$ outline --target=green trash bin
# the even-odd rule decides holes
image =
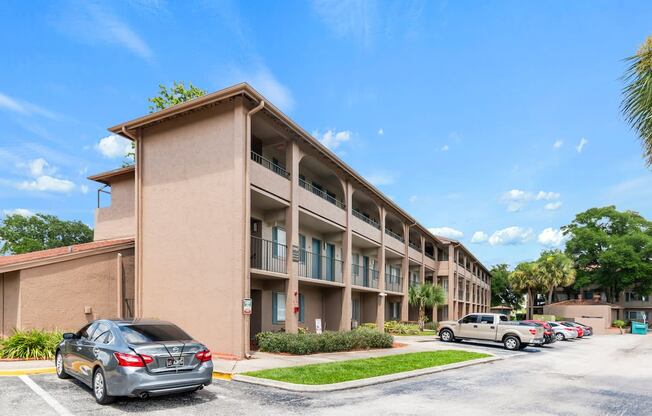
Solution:
[[[648,324],[639,322],[633,322],[635,321],[631,322],[631,333],[634,334],[642,335],[646,335],[648,331]]]

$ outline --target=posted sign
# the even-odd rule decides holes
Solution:
[[[243,314],[247,315],[251,315],[252,313],[252,299],[250,298],[247,298],[243,299]]]
[[[315,332],[318,334],[322,334],[322,323],[321,319],[317,318],[316,320],[315,318]]]

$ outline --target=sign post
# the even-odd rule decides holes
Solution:
[[[247,298],[243,299],[243,314],[246,315],[251,315],[252,313],[252,299],[250,298]]]

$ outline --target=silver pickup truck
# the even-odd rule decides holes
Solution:
[[[507,316],[501,314],[481,313],[476,313],[467,315],[458,321],[444,321],[439,323],[438,330],[441,341],[448,342],[467,340],[475,340],[499,342],[503,343],[504,347],[509,350],[516,350],[523,349],[529,345],[542,345],[544,342],[544,330],[543,326],[531,323],[516,321],[509,321]]]

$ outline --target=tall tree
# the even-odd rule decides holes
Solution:
[[[539,277],[536,262],[522,262],[517,265],[514,271],[509,274],[508,279],[511,286],[514,290],[527,293],[527,315],[528,319],[531,319],[533,313],[534,301],[533,297],[542,286]]]
[[[573,261],[565,254],[559,250],[544,250],[537,261],[537,273],[541,284],[547,293],[547,304],[551,304],[554,291],[556,287],[568,287],[574,283],[576,273],[573,265]]]
[[[409,304],[418,307],[418,322],[420,331],[424,331],[425,319],[425,307],[431,307],[435,308],[436,306],[445,302],[445,297],[444,292],[441,286],[425,283],[426,284],[410,285],[408,293],[408,300]]]
[[[160,84],[158,95],[148,98],[148,100],[151,104],[149,107],[150,113],[162,110],[173,106],[202,96],[208,93],[206,91],[193,85],[192,83],[188,83],[188,87],[185,86],[183,82],[174,81],[172,87],[168,88],[167,86]],[[134,163],[135,159],[135,143],[132,141],[131,149],[123,162],[123,166],[128,166]]]
[[[493,266],[491,270],[491,295],[492,299],[491,302],[493,306],[504,305],[508,306],[514,309],[518,309],[521,307],[522,299],[522,295],[513,289],[509,282],[508,276],[510,272],[507,264],[499,264]]]
[[[652,35],[645,40],[645,41],[636,54],[626,59],[630,64],[624,76],[626,84],[622,93],[623,97],[621,105],[621,110],[628,122],[637,133],[642,143],[644,157],[648,166],[652,165]]]
[[[570,237],[566,244],[566,252],[574,262],[577,272],[575,287],[579,288],[593,284],[600,286],[606,293],[609,302],[615,302],[622,291],[626,289],[632,289],[643,295],[649,295],[652,291],[652,223],[636,212],[630,211],[619,211],[613,206],[598,208],[592,208],[576,215],[572,223],[562,228],[564,234]]]
[[[24,216],[19,214],[7,215],[0,223],[0,241],[4,242],[0,248],[0,254],[19,254],[42,250],[89,242],[93,240],[93,230],[80,221],[70,221],[62,220],[52,215],[38,213],[31,216]]]

